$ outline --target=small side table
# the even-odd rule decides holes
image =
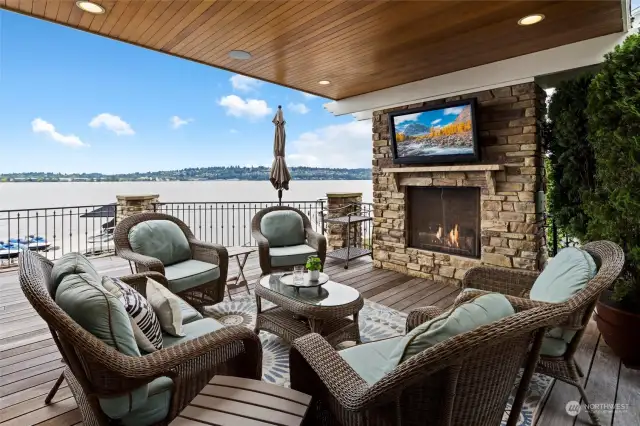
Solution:
[[[250,294],[248,283],[244,274],[244,267],[250,254],[258,250],[254,247],[250,247],[234,246],[232,247],[227,247],[228,254],[229,258],[235,257],[239,269],[238,271],[238,275],[229,277],[227,279],[227,292],[230,300],[232,300],[230,289],[234,289],[244,285],[248,294]]]
[[[362,216],[355,213],[346,214],[348,215],[332,218],[326,218],[325,223],[342,225],[346,226],[347,234],[347,238],[346,247],[326,252],[326,257],[345,261],[344,268],[348,270],[349,261],[364,256],[372,256],[372,250],[364,247],[357,247],[357,241],[354,241],[354,246],[351,245],[350,234],[351,236],[351,225],[358,224],[365,222],[371,222],[373,218],[369,216]]]
[[[170,426],[182,426],[217,425],[224,426],[257,425],[273,426],[278,425],[297,426],[301,425],[311,401],[311,396],[288,388],[251,379],[219,375],[213,377],[209,383],[170,424]]]

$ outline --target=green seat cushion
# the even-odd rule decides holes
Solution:
[[[295,246],[305,243],[305,231],[302,217],[297,212],[288,210],[271,211],[265,214],[261,220],[260,227],[261,232],[268,241],[271,247]]]
[[[188,240],[184,233],[176,223],[168,220],[150,220],[137,224],[131,228],[128,235],[129,242],[133,251],[140,254],[158,259],[166,266],[187,260],[191,258],[191,251]]]
[[[306,264],[307,258],[312,255],[317,255],[317,251],[312,247],[305,244],[300,244],[300,245],[281,247],[269,247],[269,253],[271,260],[271,266],[276,267],[281,267]]]
[[[68,253],[63,256],[57,261],[55,263],[52,270],[51,283],[52,281],[51,295],[55,298],[57,288],[64,278],[70,274],[74,274],[84,276],[88,280],[94,282],[101,282],[101,276],[95,269],[92,263],[84,256],[78,253]]]
[[[220,277],[220,271],[218,265],[213,264],[196,260],[188,260],[165,267],[165,275],[168,281],[168,288],[174,293],[179,293],[207,283],[215,280]]]
[[[554,257],[536,280],[530,291],[530,299],[551,303],[562,303],[584,288],[587,284],[597,273],[597,265],[589,253],[581,249],[570,247],[562,250]],[[561,356],[575,335],[575,330],[566,330],[561,327],[556,327],[548,332],[543,342],[543,352],[546,344],[549,348],[554,348],[556,353],[562,348],[562,352],[558,355],[546,354],[552,356]],[[563,341],[564,345],[560,344],[557,340]]]
[[[211,332],[224,328],[224,325],[211,318],[204,318],[184,325],[183,329],[184,337],[177,337],[163,332],[163,345],[165,348],[171,346],[187,341],[191,340]]]
[[[358,374],[361,378],[371,385],[375,383],[388,373],[389,357],[402,338],[402,336],[391,338],[354,346],[337,352]]]
[[[514,309],[504,295],[496,293],[491,293],[476,298],[460,305],[451,311],[446,312],[437,317],[418,326],[408,333],[400,340],[390,356],[387,371],[390,371],[403,361],[429,348],[454,336],[468,332],[478,327],[489,324],[514,314]]]
[[[173,381],[167,377],[160,377],[151,382],[148,386],[149,390],[147,402],[142,406],[126,415],[121,419],[121,423],[126,426],[145,426],[155,424],[160,422],[168,416],[173,387]]]
[[[563,356],[567,349],[568,343],[564,339],[558,338],[549,337],[545,337],[543,340],[540,352],[540,354],[552,357],[558,357]]]
[[[104,289],[100,277],[86,271],[87,265],[80,254],[65,255],[65,261],[55,265],[51,273],[57,277],[63,276],[56,290],[55,301],[71,318],[87,331],[108,345],[129,356],[141,356],[136,342],[129,315],[124,306],[116,297]],[[146,403],[148,394],[148,386],[144,385],[128,394],[112,398],[100,398],[99,403],[105,414],[112,418],[117,419],[140,407]],[[75,256],[76,261],[70,260]]]
[[[186,302],[179,297],[179,303],[181,311],[182,317],[182,323],[187,324],[199,320],[204,318],[196,309],[191,306]]]

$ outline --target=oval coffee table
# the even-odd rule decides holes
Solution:
[[[271,274],[261,277],[255,287],[257,313],[255,330],[256,334],[261,330],[267,331],[277,335],[289,343],[298,338],[310,333],[319,333],[333,346],[345,341],[354,341],[360,344],[360,335],[358,321],[358,315],[364,304],[363,298],[356,289],[330,280],[320,287],[304,288],[297,289],[281,283],[279,279],[280,274]],[[276,304],[273,308],[262,310],[261,298]]]

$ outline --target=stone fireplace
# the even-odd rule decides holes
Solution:
[[[527,83],[373,112],[373,139],[374,230],[373,235],[374,265],[419,277],[459,285],[468,268],[482,264],[537,271],[546,260],[545,239],[539,224],[543,206],[536,202],[542,183],[540,139],[538,118],[543,116],[545,93],[533,83]],[[393,165],[389,135],[387,112],[439,104],[466,98],[477,98],[477,120],[481,161],[476,163],[437,165]]]
[[[407,214],[408,246],[413,248],[474,258],[480,258],[480,188],[434,187],[407,187]]]

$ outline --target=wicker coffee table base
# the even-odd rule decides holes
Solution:
[[[257,314],[255,330],[256,334],[261,330],[270,332],[280,337],[287,342],[291,343],[296,339],[310,333],[319,333],[333,346],[345,341],[354,341],[361,344],[357,313],[353,315],[353,319],[345,318],[322,319],[301,317],[281,307],[275,307],[262,311]]]

